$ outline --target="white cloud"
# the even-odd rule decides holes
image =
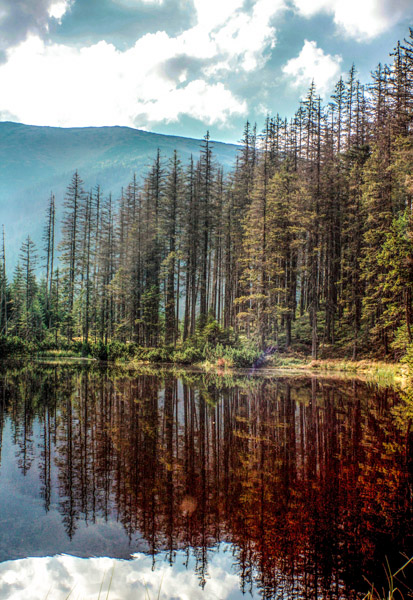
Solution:
[[[246,114],[247,108],[246,103],[237,99],[222,83],[210,83],[200,78],[183,85],[162,76],[156,67],[180,48],[164,34],[146,35],[130,50],[123,52],[117,51],[113,45],[102,42],[86,48],[79,49],[58,45],[45,45],[38,37],[31,37],[10,53],[8,62],[0,68],[0,81],[4,92],[0,99],[0,110],[7,110],[13,106],[13,112],[22,122],[60,126],[98,126],[107,125],[150,126],[156,123],[176,121],[182,114],[188,114],[209,124],[224,124],[229,116]],[[30,92],[30,103],[26,100]]]
[[[239,12],[230,18],[220,30],[214,35],[214,39],[220,51],[230,56],[234,55],[240,58],[240,67],[247,72],[262,66],[266,59],[264,52],[265,49],[274,47],[275,43],[275,28],[270,25],[273,15],[281,11],[284,7],[283,2],[277,2],[274,0],[257,0],[250,15],[244,12]]]
[[[71,0],[58,0],[49,5],[48,11],[49,17],[56,19],[60,21],[65,14],[68,10],[71,4]]]
[[[310,17],[321,12],[327,13],[332,15],[335,23],[344,34],[360,41],[369,40],[379,35],[396,24],[401,18],[413,16],[413,6],[411,0],[292,0],[299,13],[306,17]]]
[[[250,9],[244,9],[244,0],[194,0],[198,18],[197,25],[172,38],[165,32],[143,35],[129,50],[121,51],[105,41],[80,49],[59,44],[46,44],[37,35],[32,35],[19,45],[8,50],[8,62],[0,66],[0,113],[8,111],[18,116],[19,120],[26,123],[59,126],[122,125],[150,127],[157,123],[176,121],[183,115],[188,115],[209,124],[225,125],[230,116],[247,114],[247,103],[233,95],[226,82],[228,75],[235,72],[245,74],[266,64],[268,50],[275,45],[275,30],[271,23],[273,18],[285,8],[284,0],[256,0]],[[51,8],[56,19],[69,7],[69,0],[57,0]],[[174,59],[176,64],[174,70],[169,66]],[[188,64],[195,65],[191,72]]]
[[[49,27],[51,20],[55,20],[60,21],[69,8],[73,0],[0,0],[0,62],[4,62],[7,57],[7,51],[23,42],[30,35],[37,35],[41,37],[45,37],[49,31]]]
[[[157,5],[162,5],[164,4],[164,0],[113,0],[114,2],[128,6],[138,6],[142,4]]]
[[[340,72],[341,56],[325,54],[323,50],[317,47],[317,42],[305,40],[304,44],[298,56],[289,60],[282,68],[283,73],[289,78],[292,86],[299,88],[308,88],[313,79],[319,93],[324,94],[328,91],[333,83],[338,79]]]
[[[125,600],[143,600],[148,598],[194,600],[227,599],[237,593],[240,585],[239,578],[233,567],[233,558],[231,550],[220,549],[209,553],[208,578],[204,591],[200,586],[199,577],[192,563],[187,570],[183,565],[187,555],[183,552],[178,550],[176,561],[172,567],[160,557],[153,571],[152,566],[152,557],[140,553],[135,555],[131,561],[106,558],[93,558],[85,559],[64,555],[40,558],[29,558],[0,563],[0,597],[10,600],[43,600],[48,597],[58,600],[63,600],[71,596],[75,598],[95,599],[99,596]]]
[[[194,5],[197,13],[198,29],[206,31],[208,33],[218,26],[222,25],[232,17],[233,18],[242,7],[245,0],[194,0]]]

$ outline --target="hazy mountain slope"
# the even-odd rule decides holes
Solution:
[[[199,156],[200,140],[162,135],[124,127],[62,128],[30,126],[11,122],[0,122],[0,223],[5,225],[9,265],[13,266],[23,238],[29,233],[39,246],[46,207],[51,190],[55,193],[58,205],[61,209],[65,190],[73,173],[77,168],[87,190],[99,182],[104,193],[112,192],[115,198],[120,194],[121,187],[127,185],[134,172],[139,176],[144,175],[152,161],[158,148],[165,158],[171,156],[174,149],[178,151],[184,165],[192,153],[195,159]],[[218,162],[228,168],[234,163],[237,147],[233,145],[214,142],[213,151]]]

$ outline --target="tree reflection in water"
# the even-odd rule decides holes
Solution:
[[[297,378],[241,379],[234,384],[218,378],[191,374],[177,378],[170,374],[128,376],[114,370],[68,367],[30,367],[4,369],[0,383],[0,432],[8,421],[20,474],[39,477],[44,510],[49,511],[54,493],[67,537],[74,541],[79,524],[120,521],[130,542],[130,553],[141,549],[155,560],[159,552],[164,552],[172,565],[178,556],[194,568],[202,589],[208,579],[208,552],[222,543],[231,544],[243,592],[258,588],[263,598],[351,598],[367,588],[364,578],[379,581],[386,556],[397,566],[400,551],[412,552],[412,501],[407,432],[395,427],[390,410],[399,399],[395,391],[355,381]],[[89,555],[88,537],[83,535],[82,555]]]

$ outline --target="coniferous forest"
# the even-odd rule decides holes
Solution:
[[[358,80],[356,67],[338,81],[330,100],[323,102],[313,84],[291,120],[267,116],[263,129],[246,122],[236,163],[228,173],[214,159],[214,145],[206,133],[198,155],[183,165],[176,151],[167,161],[158,151],[143,182],[134,176],[124,190],[85,189],[80,172],[74,172],[63,200],[50,195],[44,222],[43,246],[37,247],[27,234],[13,276],[7,277],[7,229],[3,234],[1,253],[0,331],[2,353],[51,348],[72,348],[104,359],[125,355],[159,361],[196,362],[211,355],[232,357],[234,365],[246,366],[261,351],[291,349],[313,357],[343,356],[354,359],[366,356],[400,358],[412,343],[413,249],[413,29],[407,39],[398,43],[390,55],[389,64],[379,64],[367,84]],[[63,219],[57,222],[58,202]]]

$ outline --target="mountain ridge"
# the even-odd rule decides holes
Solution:
[[[184,166],[191,155],[197,158],[202,140],[180,136],[161,134],[123,126],[81,127],[58,127],[31,125],[3,120],[0,124],[0,225],[4,224],[6,233],[6,250],[8,254],[8,273],[16,262],[19,248],[25,236],[29,233],[39,249],[47,204],[51,192],[55,193],[58,209],[56,217],[60,218],[64,194],[73,172],[77,169],[88,190],[99,183],[105,195],[111,193],[117,197],[132,178],[134,173],[139,177],[144,175],[150,166],[158,148],[166,161],[176,149]],[[233,165],[239,146],[212,140],[213,154],[226,171]]]

